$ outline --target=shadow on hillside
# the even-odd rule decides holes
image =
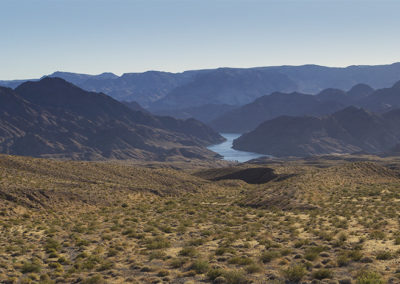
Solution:
[[[213,181],[226,180],[241,180],[247,183],[252,184],[263,184],[269,182],[273,180],[283,180],[290,177],[289,175],[282,176],[275,173],[273,169],[267,167],[247,168],[237,168],[231,167],[229,168],[211,169],[195,173],[196,176],[209,180]]]

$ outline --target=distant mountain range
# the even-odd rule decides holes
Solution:
[[[400,109],[390,111],[380,115],[361,109],[351,106],[327,116],[319,118],[310,116],[292,117],[294,116],[282,116],[262,123],[254,130],[243,135],[234,141],[233,148],[235,149],[273,155],[278,157],[287,156],[305,156],[338,153],[352,153],[356,152],[375,153],[382,153],[394,149],[400,140]]]
[[[376,110],[376,102],[371,104],[367,98],[375,92],[370,86],[363,84],[358,84],[352,88],[347,92],[337,89],[326,89],[316,95],[312,95],[299,93],[281,93],[277,92],[270,95],[262,96],[251,103],[224,113],[209,123],[214,129],[220,132],[233,133],[243,133],[254,129],[262,122],[284,115],[295,116],[304,116],[302,115],[316,116],[327,115],[351,105],[363,106],[368,109]],[[381,110],[389,110],[383,106],[390,106],[385,103],[381,106]],[[394,105],[400,105],[400,101]]]
[[[63,158],[82,160],[120,159],[165,160],[175,157],[197,158],[202,159],[212,157],[216,154],[204,148],[207,145],[220,142],[224,140],[221,136],[205,125],[193,119],[183,120],[178,120],[171,117],[157,117],[140,110],[135,110],[102,93],[88,92],[60,78],[45,78],[39,81],[23,83],[14,90],[8,88],[0,87],[0,153],[40,157]]]
[[[165,115],[170,116],[181,119],[194,118],[205,123],[208,123],[216,119],[222,115],[228,112],[237,108],[237,107],[231,105],[223,104],[206,104],[201,106],[200,106],[177,109],[152,110],[152,113],[159,115]]]
[[[360,83],[368,84],[375,89],[384,88],[392,85],[400,79],[400,62],[390,65],[364,66],[352,66],[344,68],[336,68],[313,65],[264,67],[252,68],[221,68],[217,69],[188,71],[181,73],[173,73],[153,71],[141,73],[127,73],[120,76],[110,73],[105,73],[98,75],[91,75],[61,72],[56,72],[48,76],[62,78],[88,91],[102,92],[120,101],[135,101],[152,111],[170,111],[183,109],[187,110],[175,112],[180,116],[184,113],[191,115],[190,110],[198,111],[199,107],[207,105],[228,105],[237,107],[249,103],[262,96],[275,92],[296,92],[314,94],[318,93],[327,88],[333,88],[348,90],[353,86]],[[14,88],[25,81],[17,80],[15,81],[0,81],[0,85]],[[205,113],[199,116],[206,116],[206,119],[211,119]]]

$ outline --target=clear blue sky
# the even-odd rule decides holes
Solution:
[[[243,67],[277,65],[299,65],[309,63],[332,66],[371,64],[385,64],[400,61],[400,1],[336,0],[224,0],[107,0],[0,0],[0,24],[1,30],[0,53],[0,79],[34,78],[57,70],[84,73],[96,74],[108,71],[118,74],[126,72],[139,72],[147,70],[159,70],[177,72],[189,69],[198,69],[220,67]]]

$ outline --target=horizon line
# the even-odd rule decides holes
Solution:
[[[246,67],[235,67],[223,66],[211,68],[199,68],[189,69],[181,71],[176,72],[160,70],[150,69],[140,72],[141,71],[119,73],[117,72],[105,71],[101,73],[84,73],[69,71],[65,71],[57,70],[49,74],[42,75],[39,77],[34,78],[32,77],[28,78],[8,79],[0,79],[1,82],[8,81],[17,81],[38,80],[52,75],[57,72],[61,73],[65,73],[78,75],[99,76],[105,74],[111,74],[116,76],[119,78],[127,74],[141,74],[151,72],[158,72],[174,74],[181,74],[186,72],[201,71],[211,70],[226,69],[250,69],[267,68],[290,67],[298,67],[313,66],[320,67],[333,68],[344,69],[354,67],[361,67],[384,66],[388,66],[398,64],[400,64],[400,61],[395,61],[395,62],[383,64],[357,64],[338,66],[334,66],[315,64],[314,63],[294,65],[289,64],[275,65],[254,66]]]

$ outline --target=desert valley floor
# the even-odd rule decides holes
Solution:
[[[117,162],[82,162],[60,161],[0,155],[0,278],[3,283],[277,283],[400,283],[399,259],[400,247],[399,213],[400,193],[400,160],[368,156],[329,156],[289,161],[269,160],[255,164],[203,163],[174,163],[132,164]]]

